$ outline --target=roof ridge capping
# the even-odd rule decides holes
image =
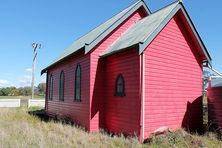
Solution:
[[[142,0],[138,0],[126,8],[122,10],[118,13],[114,15],[108,19],[104,22],[99,25],[90,31],[86,34],[84,36],[86,35],[97,28],[98,28],[102,25],[106,23],[106,22],[120,14],[125,11],[126,11],[123,15],[124,15],[137,5],[140,1],[144,1]],[[95,39],[89,43],[85,43],[85,45],[90,45],[93,41],[97,40]],[[105,32],[103,32],[96,37],[97,39],[98,37],[99,36],[103,33]],[[130,9],[128,11],[125,10]],[[113,22],[113,25],[115,22],[117,21]]]
[[[102,25],[104,24],[111,19],[121,13],[125,11],[125,10],[130,8],[131,7],[132,7],[141,1],[144,1],[142,0],[137,0],[137,1],[126,8],[122,10],[118,13],[114,15],[108,19],[104,22],[103,22],[94,28],[92,29],[82,36],[81,36],[77,39],[74,41],[74,43],[82,38],[86,36],[91,32],[98,28]],[[91,42],[94,42],[92,41],[89,43],[85,43],[85,45],[90,45]]]
[[[188,22],[188,23],[192,30],[194,34],[198,41],[198,42],[203,50],[204,53],[210,65],[212,65],[212,59],[210,55],[199,34],[194,25],[194,24],[191,19],[187,11],[186,10],[182,0],[177,0],[176,2],[172,3],[169,5],[152,14],[151,16],[160,11],[167,8],[168,7],[175,5],[175,6],[167,16],[156,28],[151,34],[151,35],[146,38],[147,39],[142,42],[139,42],[139,51],[140,55],[151,42],[156,36],[170,20],[180,9],[183,13]],[[150,17],[149,15],[148,17]]]
[[[89,52],[104,38],[118,26],[134,12],[142,6],[143,6],[147,14],[151,15],[151,12],[144,1],[145,0],[139,0],[134,3],[109,19],[97,27],[90,31],[86,34],[73,42],[70,46],[63,51],[63,53],[50,64],[44,69],[41,71],[41,75],[42,74],[46,72],[48,68],[68,57],[78,51],[84,48],[85,54],[86,54]]]
[[[158,15],[158,14],[163,12],[165,15],[166,16],[162,16],[161,21],[155,26],[156,28],[150,33],[156,36],[162,29],[172,17],[172,16],[176,14],[176,12],[180,9],[179,5],[179,1],[175,1],[177,2],[174,2],[154,12],[153,12],[151,16],[153,17],[154,15]],[[149,35],[141,42],[140,43],[140,44],[144,44],[150,37]],[[168,10],[169,8],[169,11],[164,11],[167,10]],[[140,49],[140,53],[142,52]],[[166,23],[163,23],[164,22]]]
[[[139,54],[142,54],[147,46],[148,46],[159,33],[175,15],[179,10],[181,10],[193,32],[204,54],[209,62],[210,66],[211,64],[211,58],[206,48],[197,31],[182,2],[177,0],[177,1],[170,4],[156,11],[150,15],[144,18],[139,21],[126,32],[118,41],[109,48],[106,52],[101,55],[101,57],[104,57],[114,53],[129,48],[127,47],[138,46],[139,48]]]
[[[117,42],[101,55],[102,57],[107,56],[114,53],[119,51],[120,50],[126,49],[129,47],[134,46],[138,44],[141,46],[143,45],[145,46],[143,47],[139,47],[140,50],[145,49],[148,45],[144,45],[144,43],[146,40],[150,39],[150,35],[153,34],[154,34],[155,30],[157,33],[157,28],[159,27],[166,15],[170,14],[169,10],[172,11],[174,7],[176,7],[178,3],[179,2],[174,2],[156,11],[155,11],[150,15],[146,17],[145,17],[139,21],[126,32],[124,34]]]
[[[139,0],[137,1],[125,9],[123,10],[119,13],[114,16],[114,17],[128,9],[130,9],[126,12],[118,19],[112,24],[103,32],[98,36],[89,44],[84,44],[86,45],[85,48],[85,54],[86,54],[94,47],[106,36],[112,31],[109,30],[113,30],[119,25],[126,19],[134,12],[142,6],[144,6],[144,7],[146,11],[150,16],[151,12],[146,4],[144,0]],[[109,18],[108,22],[110,20]],[[108,33],[105,32],[107,31]],[[98,27],[100,27],[99,25]]]
[[[135,6],[136,5],[141,1],[145,3],[144,0],[138,0],[129,6],[125,8],[111,17],[104,22],[103,22],[94,28],[92,29],[84,35],[78,38],[76,41],[87,35],[89,33],[102,25],[108,21],[112,18],[123,12],[131,7]],[[147,6],[147,8],[149,13],[151,13],[151,12]],[[88,45],[91,43],[86,43],[84,44]]]

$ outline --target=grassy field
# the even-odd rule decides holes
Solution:
[[[27,100],[31,98],[31,96],[0,96],[0,99],[18,99]],[[38,99],[44,99],[44,97],[42,96],[36,96],[33,98]]]
[[[155,148],[170,147],[222,147],[222,141],[213,133],[206,133],[205,135],[191,134],[188,133],[183,130],[181,130],[174,132],[170,132],[167,134],[154,137],[148,143],[142,144],[139,142],[137,138],[133,138],[121,136],[112,136],[104,132],[97,133],[91,134],[87,133],[83,128],[60,122],[51,120],[43,121],[38,117],[27,112],[32,111],[38,110],[41,108],[33,108],[29,110],[27,109],[26,105],[23,104],[21,108],[0,108],[0,148],[14,147],[18,148],[35,147],[59,147],[57,148],[64,147],[68,148],[71,147],[87,147],[95,148],[99,147],[103,148],[110,147],[125,147],[130,148],[151,147]],[[29,97],[24,97],[21,99],[26,99]]]

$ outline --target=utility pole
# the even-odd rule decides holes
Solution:
[[[36,61],[37,53],[37,49],[40,49],[41,48],[41,44],[33,43],[32,46],[34,50],[33,62],[32,67],[32,85],[31,83],[32,87],[31,85],[32,89],[32,94],[31,99],[34,99],[34,90],[35,76],[35,69]]]

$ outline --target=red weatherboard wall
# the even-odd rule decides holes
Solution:
[[[208,124],[210,128],[215,130],[220,130],[221,133],[222,125],[222,86],[216,87],[211,87],[210,83],[209,81],[209,85],[207,90],[208,106]]]
[[[47,72],[46,79],[46,88],[45,92],[46,90],[45,97],[45,109],[47,112],[48,108],[48,102],[49,90],[48,92],[49,87],[50,86],[48,86],[50,82],[49,81],[49,77],[50,77]]]
[[[90,57],[90,86],[90,107],[91,113],[90,118],[91,116],[90,127],[90,131],[98,131],[100,127],[104,127],[104,113],[105,109],[103,103],[104,105],[105,95],[105,84],[107,81],[104,76],[105,70],[111,68],[104,65],[104,61],[99,56],[113,44],[123,33],[137,21],[147,15],[143,13],[145,11],[141,8],[135,12],[118,27],[111,33],[97,46],[92,51]]]
[[[90,72],[89,63],[89,55],[85,56],[83,51],[81,51],[81,52],[72,56],[66,60],[61,63],[56,65],[56,67],[52,68],[47,72],[48,76],[53,75],[53,101],[47,100],[47,110],[46,110],[49,115],[53,116],[56,114],[62,115],[70,118],[88,129],[89,129],[89,75],[89,70]],[[81,102],[75,102],[74,99],[74,89],[75,71],[77,64],[81,64],[81,73],[82,71],[81,80]],[[65,81],[64,85],[64,103],[63,101],[59,101],[59,83],[60,73],[62,69],[64,72]]]
[[[105,127],[105,110],[104,106],[105,94],[105,82],[106,84],[105,75],[106,68],[105,63],[99,56],[107,49],[130,27],[137,21],[143,17],[147,15],[141,7],[135,12],[103,40],[89,53],[86,55],[84,55],[83,50],[80,54],[75,54],[68,59],[55,66],[57,67],[48,70],[48,76],[53,73],[53,101],[48,100],[46,101],[47,111],[50,115],[54,115],[57,113],[70,117],[75,121],[86,127],[90,132],[97,131],[99,130],[99,128]],[[81,84],[82,82],[81,91],[81,98],[82,102],[74,102],[74,93],[75,67],[80,62],[82,71]],[[61,70],[64,70],[65,76],[65,93],[64,102],[59,101],[59,79]]]
[[[140,57],[137,49],[132,49],[124,52],[115,54],[106,58],[106,68],[107,66],[106,75],[106,86],[107,92],[106,90],[105,111],[105,118],[106,128],[113,133],[123,133],[129,135],[135,135],[139,136],[140,130],[140,109],[141,105],[140,92],[139,93],[140,87]],[[120,72],[123,76],[125,81],[125,92],[126,96],[122,97],[114,96],[115,81],[117,77]]]
[[[145,16],[142,9],[140,9],[134,13],[96,46],[91,52],[85,55],[83,50],[75,54],[48,70],[48,76],[53,75],[53,101],[46,100],[46,109],[49,115],[53,116],[57,114],[70,117],[75,121],[86,128],[91,132],[97,131],[101,128],[105,128],[111,132],[116,133],[123,133],[129,135],[136,135],[141,137],[140,130],[143,134],[143,125],[146,139],[153,131],[162,126],[167,126],[171,129],[176,129],[183,127],[190,130],[201,129],[202,125],[202,70],[201,57],[202,53],[198,53],[200,48],[190,29],[181,14],[174,17],[165,27],[140,56],[136,47],[102,58],[99,57],[106,50],[130,27],[137,21]],[[74,91],[75,71],[77,64],[81,64],[82,75],[81,76],[81,102],[74,102]],[[118,97],[114,96],[114,88],[116,77],[121,73],[125,80],[125,90],[126,96],[122,97]],[[65,91],[64,102],[59,101],[59,79],[61,70],[63,70],[65,75]],[[144,122],[142,117],[141,96],[144,96]],[[145,72],[142,76],[143,68]],[[145,84],[144,89],[141,84]],[[145,80],[141,83],[143,77]]]
[[[191,130],[201,128],[202,124],[202,74],[201,61],[199,55],[196,51],[196,48],[182,21],[179,16],[175,16],[165,27],[147,48],[144,53],[145,67],[145,86],[144,90],[145,100],[145,113],[144,117],[145,129],[145,138],[147,138],[153,131],[162,126],[167,126],[171,129],[177,129],[181,127],[189,128]]]

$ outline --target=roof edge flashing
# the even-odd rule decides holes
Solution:
[[[148,15],[152,14],[152,13],[149,8],[145,1],[144,0],[140,0],[143,2],[144,6],[144,7],[146,10],[148,14]]]
[[[123,16],[121,17],[112,24],[103,32],[97,36],[90,42],[85,42],[85,45],[77,50],[73,52],[71,52],[67,55],[62,57],[56,61],[52,62],[49,66],[45,68],[46,70],[57,63],[64,59],[65,59],[70,55],[74,54],[75,52],[80,50],[81,48],[85,47],[85,54],[89,53],[90,51],[91,50],[98,44],[110,33],[123,22],[131,15],[137,10],[141,7],[143,7],[145,12],[149,15],[151,14],[151,12],[146,4],[143,0],[139,0],[132,5],[128,7],[133,7],[131,8],[123,14]]]
[[[67,55],[60,59],[55,62],[51,62],[53,63],[48,65],[50,66],[48,66],[41,71],[42,74],[42,71],[46,71],[53,66],[57,64],[71,56],[76,53],[82,51],[80,50],[85,50],[86,46],[84,46],[80,48],[74,52],[72,52],[72,53]]]
[[[167,24],[174,15],[180,10],[182,10],[182,12],[184,15],[196,38],[201,47],[202,51],[203,51],[205,56],[206,56],[207,60],[208,61],[210,65],[212,65],[212,61],[210,56],[203,42],[200,37],[200,36],[195,28],[195,27],[190,18],[187,12],[186,11],[185,6],[184,8],[183,3],[178,3],[178,4],[161,23],[157,27],[151,34],[148,38],[144,40],[144,42],[139,44],[139,52],[140,54],[144,52],[145,48],[147,48],[149,45],[158,34]]]
[[[139,50],[139,54],[143,53],[144,51],[154,39],[167,24],[170,20],[178,11],[179,10],[181,9],[181,6],[178,2],[178,5],[174,8],[172,10],[167,16],[156,28],[151,34],[152,35],[148,35],[150,36],[146,38],[143,42],[139,44],[140,46]]]
[[[107,53],[101,54],[100,57],[102,58],[112,55],[116,53],[122,52],[128,49],[135,47],[139,48],[139,44],[135,44],[133,45],[132,45],[126,48],[123,48],[119,50],[114,51]]]
[[[45,73],[47,73],[47,70],[45,69],[44,68],[41,72],[41,76]]]
[[[147,6],[145,2],[141,0],[139,0],[137,4],[127,12],[119,19],[115,22],[103,32],[94,40],[90,43],[87,44],[88,46],[85,51],[86,54],[92,49],[110,33],[122,23],[137,10],[141,7],[145,8],[145,9],[149,16],[151,13]]]
[[[183,13],[186,18],[188,23],[192,30],[198,42],[203,50],[204,54],[206,57],[210,65],[212,65],[212,59],[208,51],[207,50],[206,45],[205,47],[204,43],[201,38],[197,30],[194,25],[194,24],[191,19],[185,8],[183,4],[181,2],[181,9]]]

